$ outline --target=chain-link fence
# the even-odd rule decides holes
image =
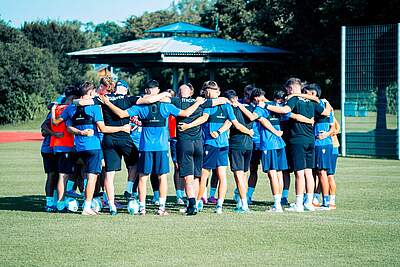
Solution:
[[[399,67],[400,62],[399,55],[399,24],[385,25],[342,27],[342,111],[342,155],[361,155],[377,157],[400,158],[399,135]]]

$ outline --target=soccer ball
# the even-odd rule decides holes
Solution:
[[[127,208],[128,212],[132,215],[134,215],[138,214],[139,210],[139,205],[136,199],[133,199],[128,202]]]
[[[77,212],[79,207],[79,204],[77,200],[72,198],[68,198],[70,199],[66,199],[66,205],[68,210],[72,212]]]
[[[97,212],[100,212],[103,207],[102,202],[100,198],[95,198],[92,200],[91,207],[92,209]]]

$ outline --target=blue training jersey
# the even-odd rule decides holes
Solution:
[[[61,117],[66,121],[66,126],[72,126],[82,131],[83,130],[90,129],[94,131],[94,135],[90,136],[74,135],[74,142],[76,151],[81,151],[94,150],[101,149],[101,144],[99,132],[97,126],[97,122],[103,121],[103,117],[101,109],[99,105],[86,106],[78,108],[77,106],[71,104],[71,108],[62,113]],[[80,115],[84,114],[88,116],[85,120],[84,124],[80,124],[78,114],[79,111],[85,112]]]
[[[318,115],[315,118],[314,132],[315,140],[315,146],[319,146],[332,145],[332,137],[330,136],[324,139],[317,139],[318,135],[322,132],[328,132],[330,129],[331,125],[334,121],[334,116],[333,112],[331,112],[329,117]],[[321,99],[319,105],[324,108],[325,108],[326,104],[324,100]]]
[[[280,149],[285,147],[285,143],[281,136],[280,138],[274,134],[267,129],[260,123],[259,125],[260,139],[261,143],[260,144],[260,149],[263,150],[269,150]],[[276,130],[280,131],[280,124],[279,115],[275,116],[265,108],[257,107],[254,112],[255,113],[261,118],[264,118],[270,121],[273,126]]]
[[[236,118],[233,110],[230,104],[226,104],[208,108],[204,108],[203,113],[209,114],[209,118],[207,122],[203,124],[202,128],[203,132],[204,143],[211,146],[220,148],[229,146],[229,139],[228,130],[222,133],[216,138],[211,137],[211,133],[220,129],[226,120],[234,121]]]
[[[133,106],[127,110],[130,116],[138,116],[142,122],[142,129],[139,146],[139,151],[169,151],[169,146],[168,142],[169,138],[169,133],[167,121],[169,115],[177,117],[181,110],[169,103],[157,103],[159,104],[145,105],[139,105]],[[144,121],[146,119],[150,116],[152,111],[157,106],[156,116],[161,116],[161,122],[156,126],[145,126]]]

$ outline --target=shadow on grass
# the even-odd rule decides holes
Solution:
[[[0,210],[15,211],[41,212],[45,212],[44,209],[46,204],[46,200],[44,195],[24,195],[26,196],[4,197],[0,197]],[[184,206],[182,205],[176,205],[176,196],[168,196],[166,206],[168,210],[174,212],[179,213]],[[253,210],[264,210],[268,207],[273,205],[273,202],[257,201],[253,201],[252,205],[249,207]],[[230,199],[226,199],[224,204],[225,209],[232,209],[236,206],[236,202]],[[121,195],[117,195],[115,200],[122,204],[123,209],[126,209],[127,202],[125,198]],[[157,206],[150,204],[152,197],[151,195],[146,198],[147,205],[146,209],[155,210]],[[205,209],[213,209],[215,205],[210,203],[205,205]],[[79,202],[82,203],[82,200]]]

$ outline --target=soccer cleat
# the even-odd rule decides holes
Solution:
[[[316,210],[314,206],[312,204],[308,203],[306,204],[304,204],[304,210],[307,211],[311,211],[312,212]]]
[[[285,197],[283,198],[281,198],[281,205],[284,206],[289,206],[290,204],[287,198]]]
[[[283,211],[283,209],[281,205],[277,205],[277,206],[274,205],[271,209],[267,210],[267,211],[275,213],[282,213]]]
[[[115,209],[110,209],[110,215],[115,216],[118,214],[117,210]]]
[[[249,213],[250,211],[250,209],[244,209],[241,207],[237,207],[232,210],[236,213],[241,214]]]
[[[315,207],[320,207],[321,205],[318,199],[317,198],[313,198],[312,205]]]
[[[153,205],[159,206],[160,204],[159,199],[157,199],[153,198],[151,202]]]
[[[128,201],[132,199],[133,197],[133,195],[127,191],[124,191],[124,198]]]
[[[51,213],[56,212],[57,208],[56,206],[47,206],[46,204],[45,209],[45,211]]]
[[[83,215],[92,216],[98,215],[98,213],[97,213],[93,210],[90,208],[86,208],[84,209],[83,210],[81,214]]]
[[[250,197],[247,198],[248,204],[249,205],[253,204],[252,203],[252,198]]]
[[[68,190],[70,191],[66,191],[65,194],[66,197],[75,198],[79,199],[83,198],[83,195],[77,193],[73,190]]]
[[[144,216],[146,215],[146,209],[144,208],[140,208],[139,213],[139,215]]]
[[[198,212],[202,211],[204,206],[203,201],[199,201],[198,205],[197,206],[197,212]]]
[[[116,209],[122,209],[123,208],[122,204],[118,203],[120,202],[115,201],[114,202]]]
[[[176,204],[179,205],[185,205],[185,203],[183,199],[181,198],[177,198]]]
[[[330,209],[330,207],[328,206],[322,205],[317,209],[320,211],[329,211]]]
[[[161,216],[165,216],[169,215],[167,211],[166,213],[166,210],[162,209],[157,209],[156,211],[156,215]]]
[[[208,198],[208,203],[212,204],[216,204],[217,203],[217,199],[213,196],[212,196]]]
[[[192,216],[197,214],[197,209],[194,207],[190,207],[192,208],[187,207],[186,210],[185,214],[188,216]]]
[[[287,208],[284,210],[291,212],[304,212],[304,207],[303,205],[299,206],[297,206],[297,205],[293,203],[294,204],[289,205],[291,206]]]
[[[218,206],[218,204],[215,208],[214,212],[217,214],[222,214],[223,213],[222,206]]]
[[[203,203],[203,204],[207,204],[208,202],[207,198],[202,197],[201,199]]]
[[[330,204],[329,206],[330,210],[336,210],[336,205],[334,204]]]

